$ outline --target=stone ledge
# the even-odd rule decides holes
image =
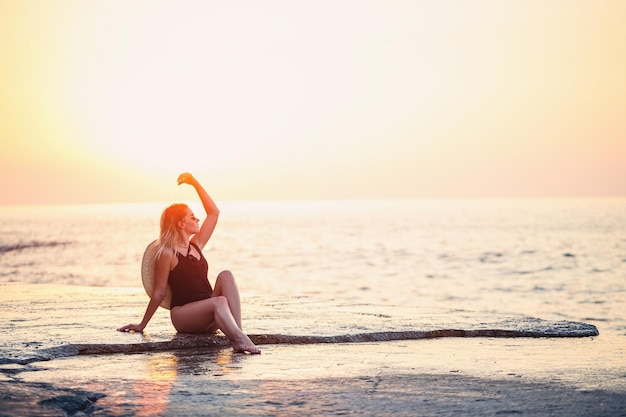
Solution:
[[[168,310],[159,309],[143,334],[121,333],[116,331],[117,327],[140,320],[148,299],[142,289],[85,287],[27,284],[0,284],[0,304],[10,307],[0,313],[0,331],[9,337],[0,343],[0,363],[26,363],[82,354],[127,353],[228,346],[228,341],[222,336],[177,334],[170,323]],[[577,322],[544,320],[525,316],[457,310],[434,311],[425,309],[375,305],[337,303],[332,300],[301,298],[270,300],[256,297],[244,299],[244,329],[256,344],[299,344],[364,342],[453,337],[583,337],[599,335],[596,326]]]

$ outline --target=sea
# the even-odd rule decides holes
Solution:
[[[523,314],[550,320],[571,320],[594,324],[602,334],[626,337],[626,198],[561,198],[557,199],[499,199],[340,201],[294,201],[218,202],[221,211],[219,223],[204,253],[210,264],[209,278],[213,284],[220,270],[231,269],[237,280],[244,304],[246,297],[310,297],[357,303],[449,310],[460,310]],[[158,235],[160,213],[170,202],[133,204],[0,206],[0,282],[38,283],[110,287],[141,287],[140,267],[143,251]],[[203,213],[199,201],[187,202],[198,217]]]

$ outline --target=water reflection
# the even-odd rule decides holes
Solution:
[[[217,349],[191,349],[181,350],[170,353],[156,353],[148,354],[146,363],[137,379],[133,382],[133,390],[136,403],[136,416],[147,416],[164,415],[170,401],[173,388],[178,378],[188,376],[211,378],[217,377],[221,379],[225,377],[230,380],[236,378],[236,371],[241,368],[237,364],[248,355],[237,355],[230,347]],[[185,384],[184,379],[178,383]]]
[[[158,353],[156,354],[151,354],[146,365],[143,377],[138,378],[134,384],[133,389],[135,395],[137,407],[136,416],[153,416],[162,414],[165,410],[169,402],[169,395],[178,374],[178,359],[175,354],[167,353]]]
[[[246,357],[246,355],[235,354],[230,346],[229,348],[213,349],[193,349],[177,351],[176,353],[178,364],[178,371],[179,375],[200,375],[221,377],[229,375],[240,368],[237,364],[241,359]]]

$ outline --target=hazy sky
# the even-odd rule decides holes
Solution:
[[[191,171],[217,199],[423,198],[626,195],[626,1],[525,0],[461,1],[200,1],[58,1],[0,0],[0,204],[157,201],[170,200],[178,172]]]

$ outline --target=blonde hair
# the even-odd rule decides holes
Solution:
[[[186,216],[188,208],[187,204],[179,203],[171,205],[164,210],[161,216],[160,225],[160,233],[158,247],[156,254],[157,259],[162,253],[169,252],[175,255],[177,254],[179,242],[178,240],[179,234],[177,226],[178,222]]]

